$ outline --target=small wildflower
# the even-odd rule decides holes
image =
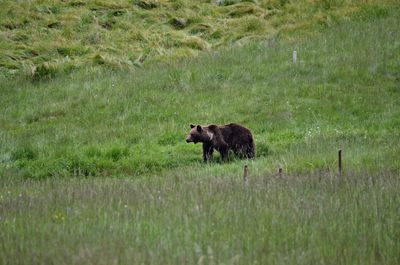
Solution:
[[[65,221],[65,216],[61,213],[56,213],[53,215],[53,219],[56,221],[61,222]]]

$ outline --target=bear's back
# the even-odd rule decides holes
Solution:
[[[246,128],[238,124],[232,123],[218,127],[226,143],[230,145],[243,144],[247,142],[251,139],[252,139],[252,135],[250,131]]]
[[[245,134],[246,135],[251,134],[250,130],[241,125],[233,123],[231,123],[224,126],[226,128],[230,131],[230,133],[237,135],[241,135]]]

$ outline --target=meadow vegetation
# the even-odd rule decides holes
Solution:
[[[238,0],[204,0],[200,1],[180,0],[90,0],[86,1],[76,0],[57,1],[53,0],[21,1],[2,0],[0,12],[0,76],[10,77],[23,75],[30,79],[48,79],[58,75],[89,67],[94,69],[107,68],[131,70],[153,61],[169,61],[173,59],[196,56],[202,51],[214,50],[232,44],[242,44],[250,41],[299,31],[310,32],[310,28],[331,26],[339,21],[355,17],[362,19],[377,15],[382,16],[398,1],[394,0],[371,0],[367,1],[351,0],[301,0],[297,1],[277,0],[242,1]]]
[[[339,180],[334,174],[304,174],[279,177],[259,172],[250,171],[252,177],[248,186],[243,186],[240,175],[234,174],[219,176],[209,172],[196,175],[183,170],[148,179],[127,178],[121,179],[100,178],[96,179],[49,179],[42,181],[11,179],[1,180],[0,223],[0,263],[5,264],[399,264],[400,234],[399,222],[400,184],[398,175],[386,173],[374,174],[347,174]]]
[[[49,61],[18,57],[18,63],[33,63],[36,72],[44,64],[45,74],[24,76],[17,64],[13,73],[5,72],[0,78],[0,264],[330,264],[400,264],[400,194],[400,26],[400,7],[388,1],[378,6],[376,1],[249,1],[182,1],[124,1],[56,1],[19,2],[27,20],[32,9],[47,5],[58,24],[54,28],[66,26],[56,17],[78,10],[91,12],[102,2],[104,14],[120,10],[109,28],[94,28],[91,21],[83,33],[67,28],[59,31],[67,36],[90,36],[90,32],[109,33],[114,41],[104,41],[102,45],[86,46],[75,42],[78,52],[69,55],[74,71],[52,72]],[[221,27],[238,19],[254,20],[241,38],[232,37],[237,31],[220,31],[220,39],[213,42],[208,34],[198,33],[195,37],[207,42],[207,49],[195,58],[178,56],[164,57],[163,53],[147,54],[141,50],[133,58],[146,54],[139,67],[109,67],[104,58],[123,59],[128,53],[121,48],[126,42],[111,34],[130,35],[118,27],[135,12],[145,15],[136,29],[148,30],[151,24],[186,34],[205,20],[213,27]],[[212,163],[202,163],[201,146],[184,143],[190,123],[222,123],[239,122],[252,130],[257,148],[257,158],[251,161],[233,160],[228,163],[219,163],[218,155]],[[229,12],[238,7],[253,8],[255,13],[268,11],[267,3],[274,4],[276,14],[261,18],[277,32],[270,35],[260,30],[260,38],[243,40],[261,17],[248,14],[242,16]],[[14,30],[22,32],[41,19],[23,26],[2,30],[0,42],[1,64],[5,53],[14,53],[17,46],[3,39]],[[203,19],[196,22],[184,20],[182,8],[191,9],[186,5],[198,5],[198,17],[202,8],[210,7]],[[344,174],[339,178],[336,173],[338,148],[344,151]],[[249,165],[250,179],[248,185],[242,185],[243,164]],[[49,49],[42,49],[57,66],[60,53],[48,54]],[[149,30],[149,39],[169,41]],[[213,21],[222,11],[227,12],[224,20]],[[172,10],[182,14],[171,17],[163,14]],[[284,169],[283,177],[275,175],[278,166]],[[297,64],[291,62],[294,49],[298,55]],[[73,43],[67,39],[47,44]],[[157,42],[148,42],[144,47],[154,48]],[[3,1],[9,9],[17,2]],[[315,24],[319,16],[325,22]],[[175,46],[172,53],[183,51]],[[148,12],[157,12],[158,16],[150,16]],[[71,50],[59,50],[67,55]],[[192,50],[197,44],[187,46]]]
[[[253,130],[259,158],[254,162],[267,168],[280,164],[288,170],[307,172],[334,169],[337,148],[344,148],[347,168],[353,170],[395,171],[399,169],[399,130],[400,126],[399,69],[399,28],[398,9],[393,9],[383,18],[343,23],[309,40],[285,41],[275,38],[238,47],[207,53],[196,59],[183,59],[178,62],[156,64],[129,72],[107,70],[97,74],[88,70],[50,80],[33,82],[22,79],[14,79],[0,83],[2,113],[1,117],[0,154],[3,173],[35,178],[79,176],[103,176],[138,175],[195,164],[201,161],[201,146],[184,143],[190,123],[209,124],[240,123]],[[298,51],[299,61],[295,66],[291,60],[293,49]]]

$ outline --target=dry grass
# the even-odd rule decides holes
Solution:
[[[0,13],[0,70],[2,76],[25,75],[34,79],[53,78],[56,74],[67,73],[84,67],[122,69],[132,69],[150,61],[164,61],[178,58],[198,56],[199,52],[212,50],[239,42],[241,44],[252,39],[266,39],[276,36],[290,36],[291,32],[302,30],[309,33],[320,27],[328,27],[354,16],[366,18],[389,9],[398,1],[387,1],[376,0],[365,2],[345,0],[311,1],[273,1],[269,0],[257,1],[190,1],[186,0],[168,1],[153,1],[147,0],[139,1],[101,1],[97,0],[83,1],[55,1],[51,0],[33,1],[15,1],[7,0],[2,2]]]

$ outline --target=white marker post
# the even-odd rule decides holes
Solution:
[[[292,55],[293,63],[294,64],[298,63],[297,62],[297,52],[298,51],[294,50]]]

